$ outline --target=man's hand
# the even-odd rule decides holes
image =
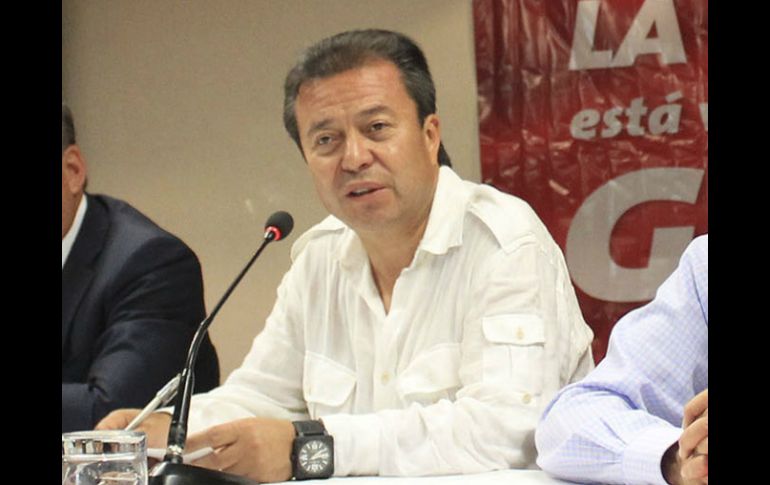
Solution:
[[[215,452],[195,461],[194,465],[209,468],[247,477],[260,482],[272,482],[289,480],[292,475],[290,456],[295,433],[295,429],[290,421],[262,418],[247,418],[212,427],[202,432],[190,436],[187,442],[186,451],[188,452],[208,446],[214,448]]]
[[[708,484],[708,388],[695,397],[684,407],[683,432],[678,442],[673,445],[664,455],[662,466],[665,479],[672,485],[695,485]]]
[[[684,407],[683,432],[679,440],[678,458],[682,461],[681,472],[683,478],[701,480],[695,483],[708,483],[708,388],[695,397]]]
[[[135,430],[145,432],[147,436],[147,448],[166,448],[169,429],[171,421],[171,416],[165,413],[158,413],[157,412],[149,415]],[[98,423],[95,429],[100,430],[123,429],[142,411],[138,409],[120,409],[110,413]]]

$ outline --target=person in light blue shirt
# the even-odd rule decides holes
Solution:
[[[708,484],[708,235],[693,240],[683,254],[678,267],[660,287],[650,303],[625,315],[613,329],[606,358],[585,378],[562,389],[547,407],[536,431],[535,440],[539,455],[536,463],[546,472],[559,478],[583,483],[628,484]]]

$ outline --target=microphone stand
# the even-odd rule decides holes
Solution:
[[[182,463],[187,431],[187,425],[194,381],[193,367],[197,359],[198,351],[209,326],[226,300],[263,250],[270,242],[281,238],[281,233],[272,227],[268,227],[261,245],[227,290],[210,315],[203,320],[194,336],[181,377],[181,387],[175,401],[174,412],[169,432],[167,450],[163,461],[151,469],[147,485],[257,485],[259,483],[244,477]]]

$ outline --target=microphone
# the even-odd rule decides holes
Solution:
[[[270,240],[278,241],[289,235],[293,227],[293,217],[287,212],[283,211],[279,211],[272,214],[265,223],[265,232],[264,239],[273,238]]]
[[[162,462],[154,467],[149,474],[148,485],[253,485],[257,483],[247,478],[227,473],[184,464],[183,458],[194,379],[193,369],[197,359],[198,351],[208,328],[224,303],[260,254],[269,243],[287,238],[293,228],[293,217],[283,210],[272,214],[266,222],[263,240],[256,252],[228,288],[213,310],[201,323],[193,338],[181,376],[181,384],[175,400],[173,416],[168,436],[166,453]]]

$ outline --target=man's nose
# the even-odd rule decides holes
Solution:
[[[368,139],[359,133],[353,133],[346,137],[345,144],[345,150],[343,155],[342,166],[343,170],[353,172],[357,172],[368,167],[373,163],[374,159],[370,144]]]

